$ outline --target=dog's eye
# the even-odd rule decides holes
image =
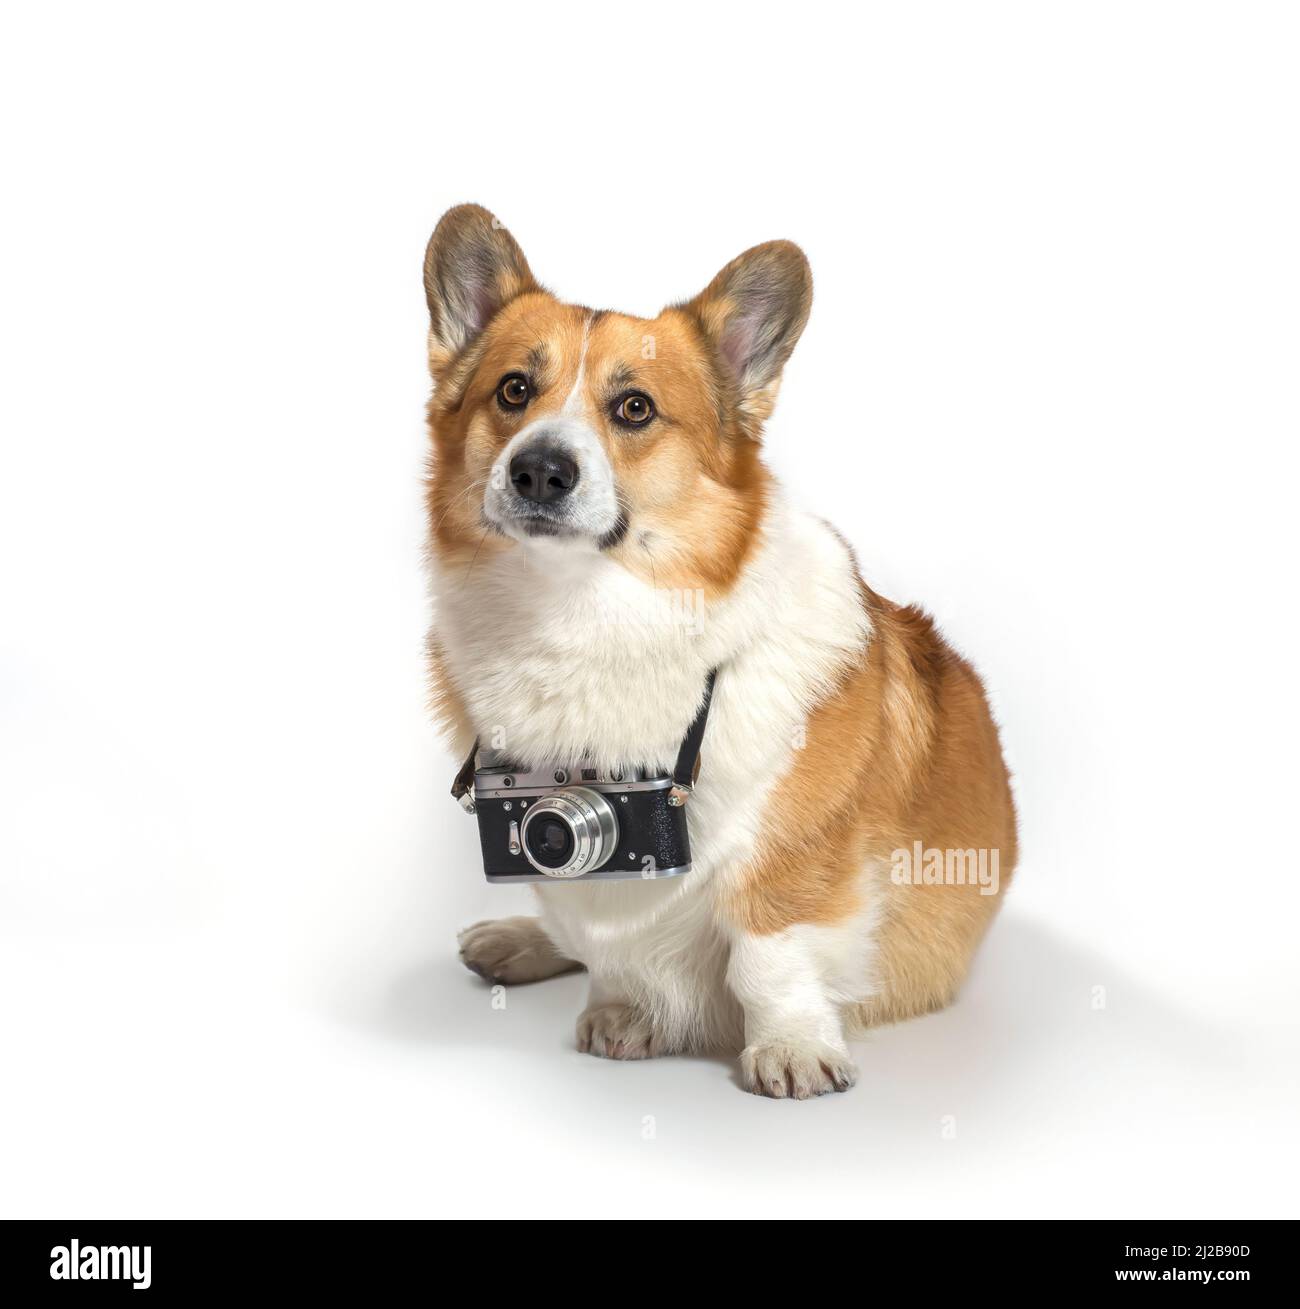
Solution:
[[[531,395],[531,389],[527,379],[522,374],[510,374],[500,381],[497,393],[498,400],[503,407],[510,409],[518,409],[526,405]]]
[[[653,404],[649,397],[640,393],[631,393],[621,400],[615,410],[615,418],[628,425],[635,426],[643,425],[654,415]]]

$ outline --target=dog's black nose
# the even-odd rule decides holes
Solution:
[[[577,463],[559,447],[535,443],[527,447],[514,456],[510,464],[510,476],[517,493],[527,499],[541,504],[560,500],[570,492],[578,479],[579,473]]]

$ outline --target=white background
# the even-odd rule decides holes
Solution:
[[[0,46],[3,411],[0,438],[0,1212],[7,1215],[1294,1215],[1297,1043],[1295,472],[1300,223],[1295,10],[1262,4],[430,6],[52,4],[8,13]],[[445,795],[453,765],[424,712],[421,476],[425,445],[423,243],[442,209],[466,199],[491,206],[521,241],[536,272],[566,298],[646,313],[697,290],[741,248],[777,236],[803,244],[817,276],[815,308],[769,431],[770,460],[798,495],[850,535],[877,590],[926,605],[987,678],[1017,781],[1024,854],[1019,880],[957,1007],[863,1042],[857,1090],[804,1105],[745,1096],[725,1058],[617,1065],[572,1050],[581,977],[510,992],[504,1012],[454,958],[457,926],[528,907],[528,893],[483,884],[473,826]]]

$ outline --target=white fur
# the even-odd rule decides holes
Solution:
[[[764,1042],[812,1041],[810,1066],[818,1066],[818,1051],[844,1049],[835,1014],[839,1002],[868,995],[870,923],[857,922],[833,929],[800,928],[768,938],[740,937],[718,909],[718,893],[737,883],[750,859],[776,783],[791,765],[808,714],[870,638],[851,555],[828,527],[777,498],[765,518],[761,540],[733,590],[691,623],[670,621],[647,603],[649,588],[592,546],[575,540],[529,539],[470,570],[434,571],[437,630],[449,670],[481,736],[527,765],[570,763],[586,750],[603,766],[646,764],[668,769],[699,703],[708,669],[720,668],[697,783],[688,809],[694,870],[681,878],[537,886],[545,927],[559,948],[591,970],[594,997],[604,1006],[621,998],[649,1017],[663,1049],[740,1045],[747,1025]]]
[[[584,321],[583,338],[580,349],[579,360],[573,385],[561,409],[562,414],[568,416],[580,416],[585,412],[586,402],[584,393],[585,375],[585,366],[590,340],[591,315]]]

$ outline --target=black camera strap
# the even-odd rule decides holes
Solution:
[[[685,804],[693,788],[699,761],[699,754],[707,723],[717,672],[716,667],[708,673],[705,682],[703,700],[681,743],[672,774],[673,785],[668,804],[679,807]],[[474,804],[471,793],[480,741],[476,737],[467,757],[455,777],[451,787],[451,796],[469,813],[474,813]]]
[[[716,667],[707,674],[702,702],[681,744],[672,774],[673,785],[668,804],[679,807],[685,804],[693,788],[699,759],[699,753],[707,723],[717,671]]]

